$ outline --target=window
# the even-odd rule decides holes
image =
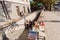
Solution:
[[[20,17],[20,13],[19,6],[16,6],[17,13]]]
[[[8,8],[12,9],[10,7],[7,7],[9,4],[8,4],[9,2],[8,3],[6,1],[0,1],[0,13],[2,17],[5,16],[7,19],[10,19],[9,11],[8,11],[9,9]],[[7,4],[8,4],[8,5]],[[1,14],[2,13],[2,14]]]
[[[5,17],[3,7],[2,9],[2,5],[0,1],[0,15],[1,17]]]
[[[6,4],[7,9],[8,13],[12,13],[11,4],[13,3],[9,2],[4,3]]]
[[[23,1],[25,0],[21,0]]]
[[[28,13],[30,13],[29,7],[27,7]]]
[[[28,2],[28,0],[25,1]]]
[[[24,5],[23,7],[24,13],[26,13]]]

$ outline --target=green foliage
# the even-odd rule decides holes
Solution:
[[[33,0],[38,3],[49,4],[53,4],[56,0]]]
[[[31,3],[31,7],[34,7],[36,4],[34,1],[33,2],[29,2]]]
[[[36,1],[31,2],[31,6],[33,7],[37,7],[42,5],[38,5],[41,4],[43,1],[42,0],[38,1],[39,0],[34,0]],[[41,1],[42,1],[42,2],[41,3]]]
[[[31,4],[31,10],[34,11],[34,10],[38,10],[42,4],[38,2],[32,1],[34,2],[30,2]]]
[[[54,4],[56,0],[34,0],[35,2],[39,4],[40,3],[41,3],[46,6],[48,7],[46,8],[51,10],[51,5],[53,5]]]

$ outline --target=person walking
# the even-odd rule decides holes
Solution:
[[[20,11],[20,15],[22,18],[22,13]]]
[[[32,29],[32,22],[33,21],[29,20],[29,29],[33,30]]]
[[[39,25],[36,21],[33,26],[33,31],[34,31],[38,32],[39,28]]]
[[[29,25],[29,21],[27,20],[26,19],[25,25],[25,29],[28,29]]]

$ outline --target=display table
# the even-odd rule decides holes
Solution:
[[[44,26],[39,26],[39,28],[37,28],[33,27],[32,30],[33,32],[34,30],[37,34],[37,39],[38,40],[38,39],[41,40],[45,39],[45,30]]]

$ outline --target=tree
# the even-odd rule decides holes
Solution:
[[[34,7],[36,4],[34,1],[32,2],[30,2],[32,7]]]
[[[32,1],[30,2],[31,6],[31,10],[34,11],[38,10],[38,7],[36,2],[34,1]]]
[[[48,8],[51,12],[51,5],[53,5],[54,4],[56,0],[33,0],[37,3],[42,3],[46,8],[47,10]]]

